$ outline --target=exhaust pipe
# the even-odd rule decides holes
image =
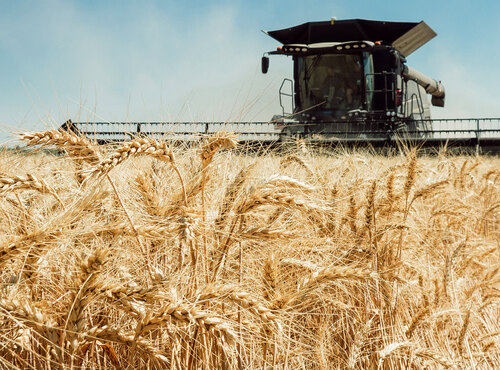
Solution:
[[[444,107],[445,93],[444,87],[441,82],[439,82],[433,79],[410,67],[405,65],[403,72],[403,76],[408,79],[416,81],[418,84],[424,88],[426,92],[432,95],[431,103],[434,106]]]

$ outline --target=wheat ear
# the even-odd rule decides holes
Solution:
[[[450,368],[454,369],[456,368],[453,363],[436,352],[432,350],[420,348],[419,348],[412,352],[415,356],[423,358],[430,359],[438,363],[442,366],[446,368]]]
[[[171,320],[184,323],[194,324],[218,338],[223,339],[227,344],[231,345],[235,344],[236,336],[228,323],[211,313],[200,310],[192,305],[187,305],[180,303],[165,303],[153,313],[147,313],[142,325],[141,330],[142,334],[155,328],[166,324]]]
[[[103,176],[108,173],[115,167],[130,157],[141,155],[147,155],[162,161],[174,163],[175,159],[174,154],[168,146],[166,142],[160,142],[152,138],[146,137],[140,137],[132,141],[126,142],[107,158],[101,161],[94,167],[84,172],[84,177],[87,178],[94,175]]]
[[[377,369],[382,369],[383,364],[386,358],[387,358],[393,353],[399,349],[409,347],[413,345],[410,342],[406,341],[404,342],[397,342],[386,345],[382,350],[378,351],[378,358],[379,356],[378,365]]]
[[[227,215],[230,211],[234,204],[237,195],[240,191],[250,173],[255,167],[258,164],[255,162],[250,165],[242,169],[235,178],[231,184],[227,188],[223,200],[219,215],[215,223],[220,230],[222,227]]]
[[[296,163],[305,170],[308,176],[313,177],[314,175],[314,171],[312,171],[310,167],[306,162],[305,160],[301,158],[296,155],[288,155],[280,161],[280,164],[282,168],[286,168],[288,165],[292,163]]]
[[[27,146],[34,146],[38,145],[43,146],[54,146],[59,149],[63,150],[75,161],[79,163],[87,163],[92,165],[98,163],[100,159],[100,153],[94,148],[92,144],[85,136],[77,134],[69,130],[54,130],[50,131],[47,131],[31,133],[23,133],[19,135],[20,140],[27,141]]]
[[[417,162],[416,149],[413,149],[409,154],[408,156],[407,173],[403,189],[403,194],[406,200],[406,202],[408,202],[408,198],[411,190],[413,187],[415,183],[416,176],[417,170]]]
[[[212,162],[213,158],[218,151],[223,148],[228,149],[236,148],[238,142],[236,137],[233,133],[229,133],[221,131],[207,138],[201,149],[202,168],[204,169]]]
[[[46,182],[42,179],[37,179],[33,174],[27,174],[26,177],[18,176],[10,176],[4,175],[0,177],[0,195],[17,190],[34,190],[39,192],[43,194],[49,194],[53,196],[61,205],[64,209],[64,205],[57,193],[53,188],[46,184]]]
[[[430,307],[425,307],[419,311],[414,317],[407,331],[406,332],[406,337],[410,339],[418,325],[430,311]]]
[[[464,349],[463,347],[465,339],[465,336],[470,323],[471,310],[469,309],[468,309],[458,338],[458,347],[460,355],[463,356]]]
[[[74,275],[72,279],[74,283],[72,298],[72,306],[69,313],[66,325],[68,329],[67,336],[67,340],[69,341],[71,350],[74,351],[79,347],[81,340],[81,335],[85,326],[84,313],[86,308],[93,297],[93,292],[96,288],[95,284],[98,274],[101,269],[107,254],[106,250],[99,248],[92,254],[81,262],[78,272]]]
[[[45,314],[42,310],[37,309],[30,301],[21,301],[14,299],[9,300],[6,298],[0,298],[0,314],[9,318],[21,321],[27,326],[33,329],[50,343],[57,346],[59,343],[61,331],[57,329],[57,323],[47,316]]]
[[[273,300],[276,296],[278,280],[277,278],[278,266],[273,253],[271,253],[268,258],[265,259],[263,267],[262,278],[264,292],[263,297],[269,302]]]
[[[296,209],[304,211],[312,211],[323,212],[329,210],[329,207],[314,203],[310,201],[299,199],[295,196],[284,190],[279,190],[272,188],[265,188],[257,190],[237,208],[237,214],[244,214],[264,205],[273,205],[282,206],[289,209]]]
[[[102,327],[94,327],[84,333],[83,336],[85,339],[90,341],[98,339],[122,344],[131,347],[136,348],[162,362],[167,362],[166,358],[158,348],[148,341],[143,339],[137,338],[134,334],[125,332],[121,329],[111,327],[106,325]]]
[[[348,369],[355,369],[356,365],[359,360],[362,348],[365,342],[369,332],[374,318],[369,319],[363,326],[360,331],[356,332],[353,342],[349,349],[348,362]]]

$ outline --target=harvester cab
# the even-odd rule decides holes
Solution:
[[[432,94],[432,105],[444,106],[445,89],[441,83],[407,66],[405,58],[437,35],[426,23],[390,22],[363,20],[333,20],[324,22],[310,22],[286,29],[264,32],[282,44],[277,50],[265,53],[262,59],[262,72],[266,73],[269,67],[269,55],[284,55],[293,57],[293,86],[289,94],[293,99],[292,115],[287,115],[284,108],[277,125],[285,136],[309,134],[358,138],[383,136],[403,131],[410,135],[421,136],[423,132],[430,131],[430,106],[427,95]],[[285,93],[280,89],[280,101]]]

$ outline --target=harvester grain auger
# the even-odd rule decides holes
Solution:
[[[286,140],[292,137],[304,137],[313,142],[319,142],[379,146],[391,145],[402,142],[432,146],[450,145],[498,150],[500,143],[500,118],[450,119],[431,119],[430,105],[444,107],[445,91],[441,82],[433,79],[407,65],[407,57],[434,37],[436,33],[424,22],[388,22],[356,19],[350,20],[334,20],[306,23],[286,29],[264,32],[282,44],[276,50],[264,53],[262,60],[262,73],[268,72],[270,55],[283,55],[293,57],[293,78],[284,80],[278,93],[282,111],[268,122],[179,122],[118,122],[72,123],[73,127],[100,140],[122,140],[137,134],[180,140],[195,140],[202,135],[224,130],[237,132],[241,141],[274,142]]]

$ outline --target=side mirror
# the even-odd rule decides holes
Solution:
[[[262,73],[265,74],[268,72],[269,66],[269,58],[267,56],[263,56],[261,61],[261,65]]]

